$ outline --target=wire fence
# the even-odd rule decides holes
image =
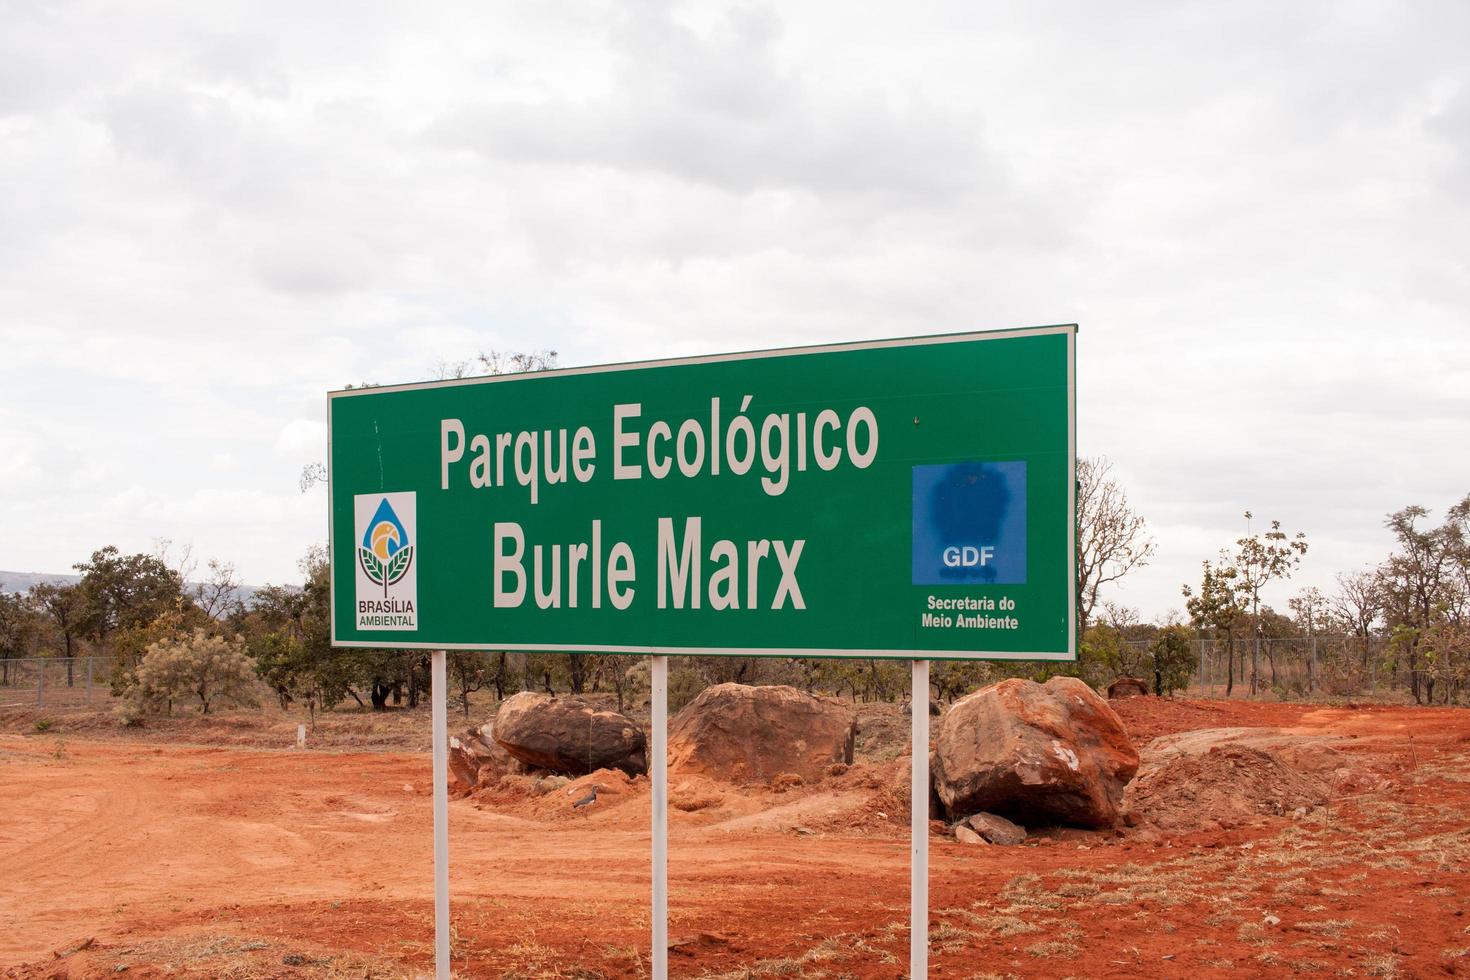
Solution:
[[[1415,675],[1381,636],[1335,635],[1258,638],[1247,635],[1231,638],[1197,638],[1191,642],[1195,664],[1192,686],[1202,696],[1249,695],[1254,671],[1257,694],[1283,697],[1371,695],[1407,688]],[[1150,670],[1149,641],[1127,641],[1127,646],[1134,652],[1136,669],[1142,674]],[[1420,670],[1422,681],[1430,672]]]
[[[0,708],[31,707],[50,710],[82,710],[105,702],[109,694],[110,658],[91,656],[0,659]]]

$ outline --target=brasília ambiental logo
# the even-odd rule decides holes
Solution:
[[[359,548],[359,558],[364,572],[373,583],[382,585],[386,599],[389,587],[402,579],[412,563],[414,549],[404,525],[385,497],[379,505],[368,525]]]

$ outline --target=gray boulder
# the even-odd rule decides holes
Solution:
[[[988,813],[980,813],[969,816],[965,822],[971,829],[987,842],[998,845],[1007,846],[1017,845],[1025,841],[1027,833],[1024,827],[997,815]]]

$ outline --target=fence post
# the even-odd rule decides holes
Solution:
[[[93,669],[94,657],[88,656],[87,661],[86,703],[90,704],[92,699],[93,673]]]
[[[43,708],[44,704],[44,675],[45,661],[41,658],[36,658],[37,670],[37,709]]]

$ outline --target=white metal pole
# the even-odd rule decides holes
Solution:
[[[431,689],[433,744],[433,792],[435,927],[435,980],[450,980],[450,923],[449,919],[447,755],[448,745],[446,697],[446,651],[436,650],[431,653]]]
[[[667,829],[667,687],[668,665],[667,656],[653,655],[651,667],[651,740],[650,749],[652,861],[651,958],[653,980],[668,980],[668,900],[667,877],[668,850]]]
[[[912,663],[911,724],[911,960],[909,974],[910,980],[927,980],[928,952],[928,838],[929,802],[929,660],[914,659]]]

